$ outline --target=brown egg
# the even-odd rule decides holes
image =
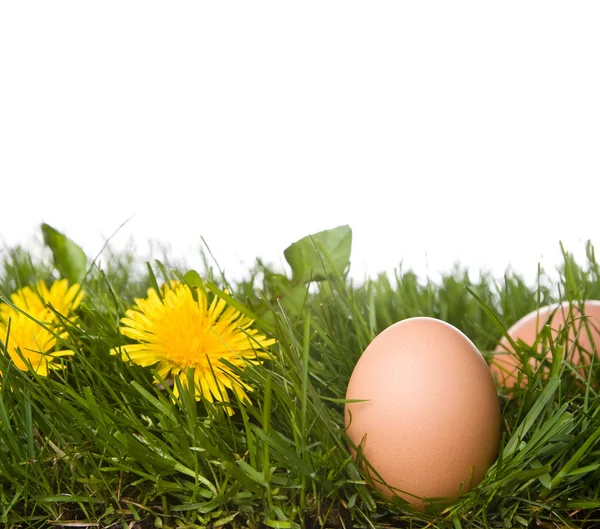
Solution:
[[[571,306],[569,302],[546,306],[532,312],[525,316],[508,329],[508,333],[514,341],[521,340],[530,346],[534,344],[543,327],[549,323],[551,330],[551,335],[554,341],[564,328],[566,321],[572,323],[566,338],[565,353],[572,364],[581,367],[587,366],[595,348],[600,351],[600,301],[584,301],[582,313],[579,304],[573,303],[571,312]],[[495,349],[495,353],[490,368],[499,385],[509,388],[517,386],[524,387],[526,383],[526,378],[524,374],[519,375],[521,363],[507,339],[503,337]],[[534,372],[539,365],[539,361],[531,357],[529,364]],[[542,347],[541,342],[536,350],[541,353]],[[548,348],[547,357],[551,358],[551,352]],[[581,369],[579,373],[585,376],[585,370]]]
[[[471,341],[455,327],[434,318],[419,317],[403,320],[389,327],[375,338],[360,357],[349,382],[346,399],[367,399],[367,402],[346,403],[345,416],[348,436],[355,445],[362,445],[362,454],[387,484],[381,483],[373,471],[369,472],[376,485],[388,498],[395,493],[420,510],[429,502],[420,498],[455,498],[479,483],[497,456],[500,437],[500,405],[493,378],[483,357]]]

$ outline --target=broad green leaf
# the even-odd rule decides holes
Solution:
[[[284,251],[284,255],[292,270],[293,280],[300,282],[319,281],[342,274],[349,265],[352,240],[352,231],[348,224],[331,229],[323,231],[307,236],[292,244]]]
[[[207,296],[207,291],[202,278],[196,270],[190,269],[183,276],[179,276],[183,281],[193,288],[195,287],[199,289]]]
[[[54,260],[54,264],[61,276],[67,279],[72,283],[80,282],[84,278],[86,273],[87,261],[86,255],[80,247],[64,235],[47,224],[42,224],[41,228],[43,233],[44,243],[49,247],[52,252]]]
[[[204,285],[202,279],[200,275],[197,271],[193,270],[189,270],[184,274],[183,278],[187,284],[193,287],[198,287],[204,289]]]

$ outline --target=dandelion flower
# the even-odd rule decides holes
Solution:
[[[44,281],[39,282],[35,290],[27,286],[11,295],[12,305],[0,302],[0,340],[16,366],[22,370],[27,370],[30,364],[32,369],[41,376],[47,376],[50,370],[63,367],[55,361],[61,356],[74,355],[70,350],[56,350],[57,338],[66,339],[68,334],[60,322],[56,312],[67,318],[72,318],[72,312],[80,305],[84,293],[78,283],[69,287],[68,280],[58,280],[53,283],[49,290]]]
[[[55,351],[57,339],[54,333],[40,325],[38,321],[31,319],[28,315],[15,311],[8,322],[0,321],[0,340],[5,343],[5,347],[16,367],[24,371],[29,370],[28,361],[31,365],[31,369],[41,376],[47,376],[51,369],[61,369],[61,364],[55,363],[56,359],[62,356],[74,355],[72,351],[66,350]],[[55,315],[47,309],[41,313],[36,316],[48,319]],[[67,332],[57,334],[63,339],[67,338]]]
[[[228,392],[232,391],[241,401],[251,402],[246,392],[251,390],[230,367],[220,360],[224,359],[233,366],[242,369],[248,364],[257,364],[267,356],[264,349],[276,342],[269,339],[251,327],[253,321],[232,307],[227,307],[225,300],[215,297],[209,306],[204,292],[179,282],[171,282],[171,288],[162,288],[162,300],[154,289],[149,289],[147,299],[135,299],[135,306],[126,312],[126,317],[121,320],[121,333],[139,343],[112,349],[111,354],[121,354],[122,359],[143,366],[156,365],[156,374],[164,380],[170,375],[179,378],[183,387],[187,387],[187,370],[193,369],[194,391],[197,401],[202,396],[211,402],[229,402]],[[233,413],[231,409],[227,408],[229,414]],[[173,389],[177,395],[177,386]]]
[[[14,305],[26,312],[32,314],[39,313],[50,306],[57,312],[63,316],[67,317],[78,308],[84,296],[84,292],[79,284],[74,284],[70,286],[67,279],[62,279],[53,282],[49,289],[44,281],[39,281],[35,290],[28,286],[23,288],[11,295],[11,300]],[[5,314],[9,314],[14,310],[10,306],[3,304],[0,308],[0,318]]]

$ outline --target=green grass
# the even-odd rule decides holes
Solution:
[[[160,389],[152,383],[152,369],[129,365],[108,353],[121,342],[117,324],[134,299],[156,282],[183,277],[187,270],[155,262],[141,269],[134,255],[105,253],[102,267],[90,266],[83,282],[87,297],[78,312],[81,326],[70,328],[69,346],[77,353],[64,361],[67,368],[44,378],[16,369],[6,353],[0,354],[0,523],[8,527],[85,527],[87,522],[98,527],[235,527],[287,529],[305,528],[398,527],[417,528],[590,527],[600,523],[600,400],[596,389],[600,374],[596,365],[583,381],[561,358],[561,337],[549,345],[555,352],[551,379],[535,373],[527,387],[511,396],[502,395],[502,448],[498,460],[480,485],[441,512],[415,513],[400,502],[387,501],[368,486],[368,477],[353,463],[344,434],[343,401],[349,377],[363,350],[378,333],[395,321],[414,316],[431,316],[447,321],[466,333],[487,357],[507,327],[535,308],[556,300],[600,299],[600,271],[591,246],[585,263],[576,263],[566,251],[562,269],[547,275],[540,271],[540,286],[527,284],[517,275],[476,277],[459,266],[436,283],[399,269],[393,277],[382,275],[355,286],[341,270],[313,283],[285,278],[259,261],[244,281],[231,285],[209,268],[199,272],[212,296],[230,286],[232,299],[256,318],[259,329],[278,340],[265,364],[246,368],[241,376],[252,388],[252,407],[233,402],[236,413],[229,418],[218,405],[197,401],[186,391],[175,401],[170,388]],[[0,258],[0,294],[5,300],[20,286],[58,277],[48,253],[36,261],[26,250],[5,248]]]

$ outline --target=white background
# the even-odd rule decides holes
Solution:
[[[394,268],[402,260],[423,274],[449,268],[457,260],[475,270],[483,267],[501,275],[509,264],[532,279],[539,261],[550,270],[559,260],[559,240],[580,256],[586,239],[599,240],[600,103],[600,5],[596,2],[212,2],[120,2],[3,2],[0,6],[0,238],[7,244],[30,243],[39,237],[39,224],[46,221],[81,244],[90,256],[119,225],[134,215],[113,241],[122,248],[134,237],[141,253],[150,239],[170,245],[173,259],[184,258],[193,266],[202,235],[222,266],[234,277],[258,255],[278,263],[287,244],[311,232],[348,223],[354,228],[353,274],[358,277]]]

